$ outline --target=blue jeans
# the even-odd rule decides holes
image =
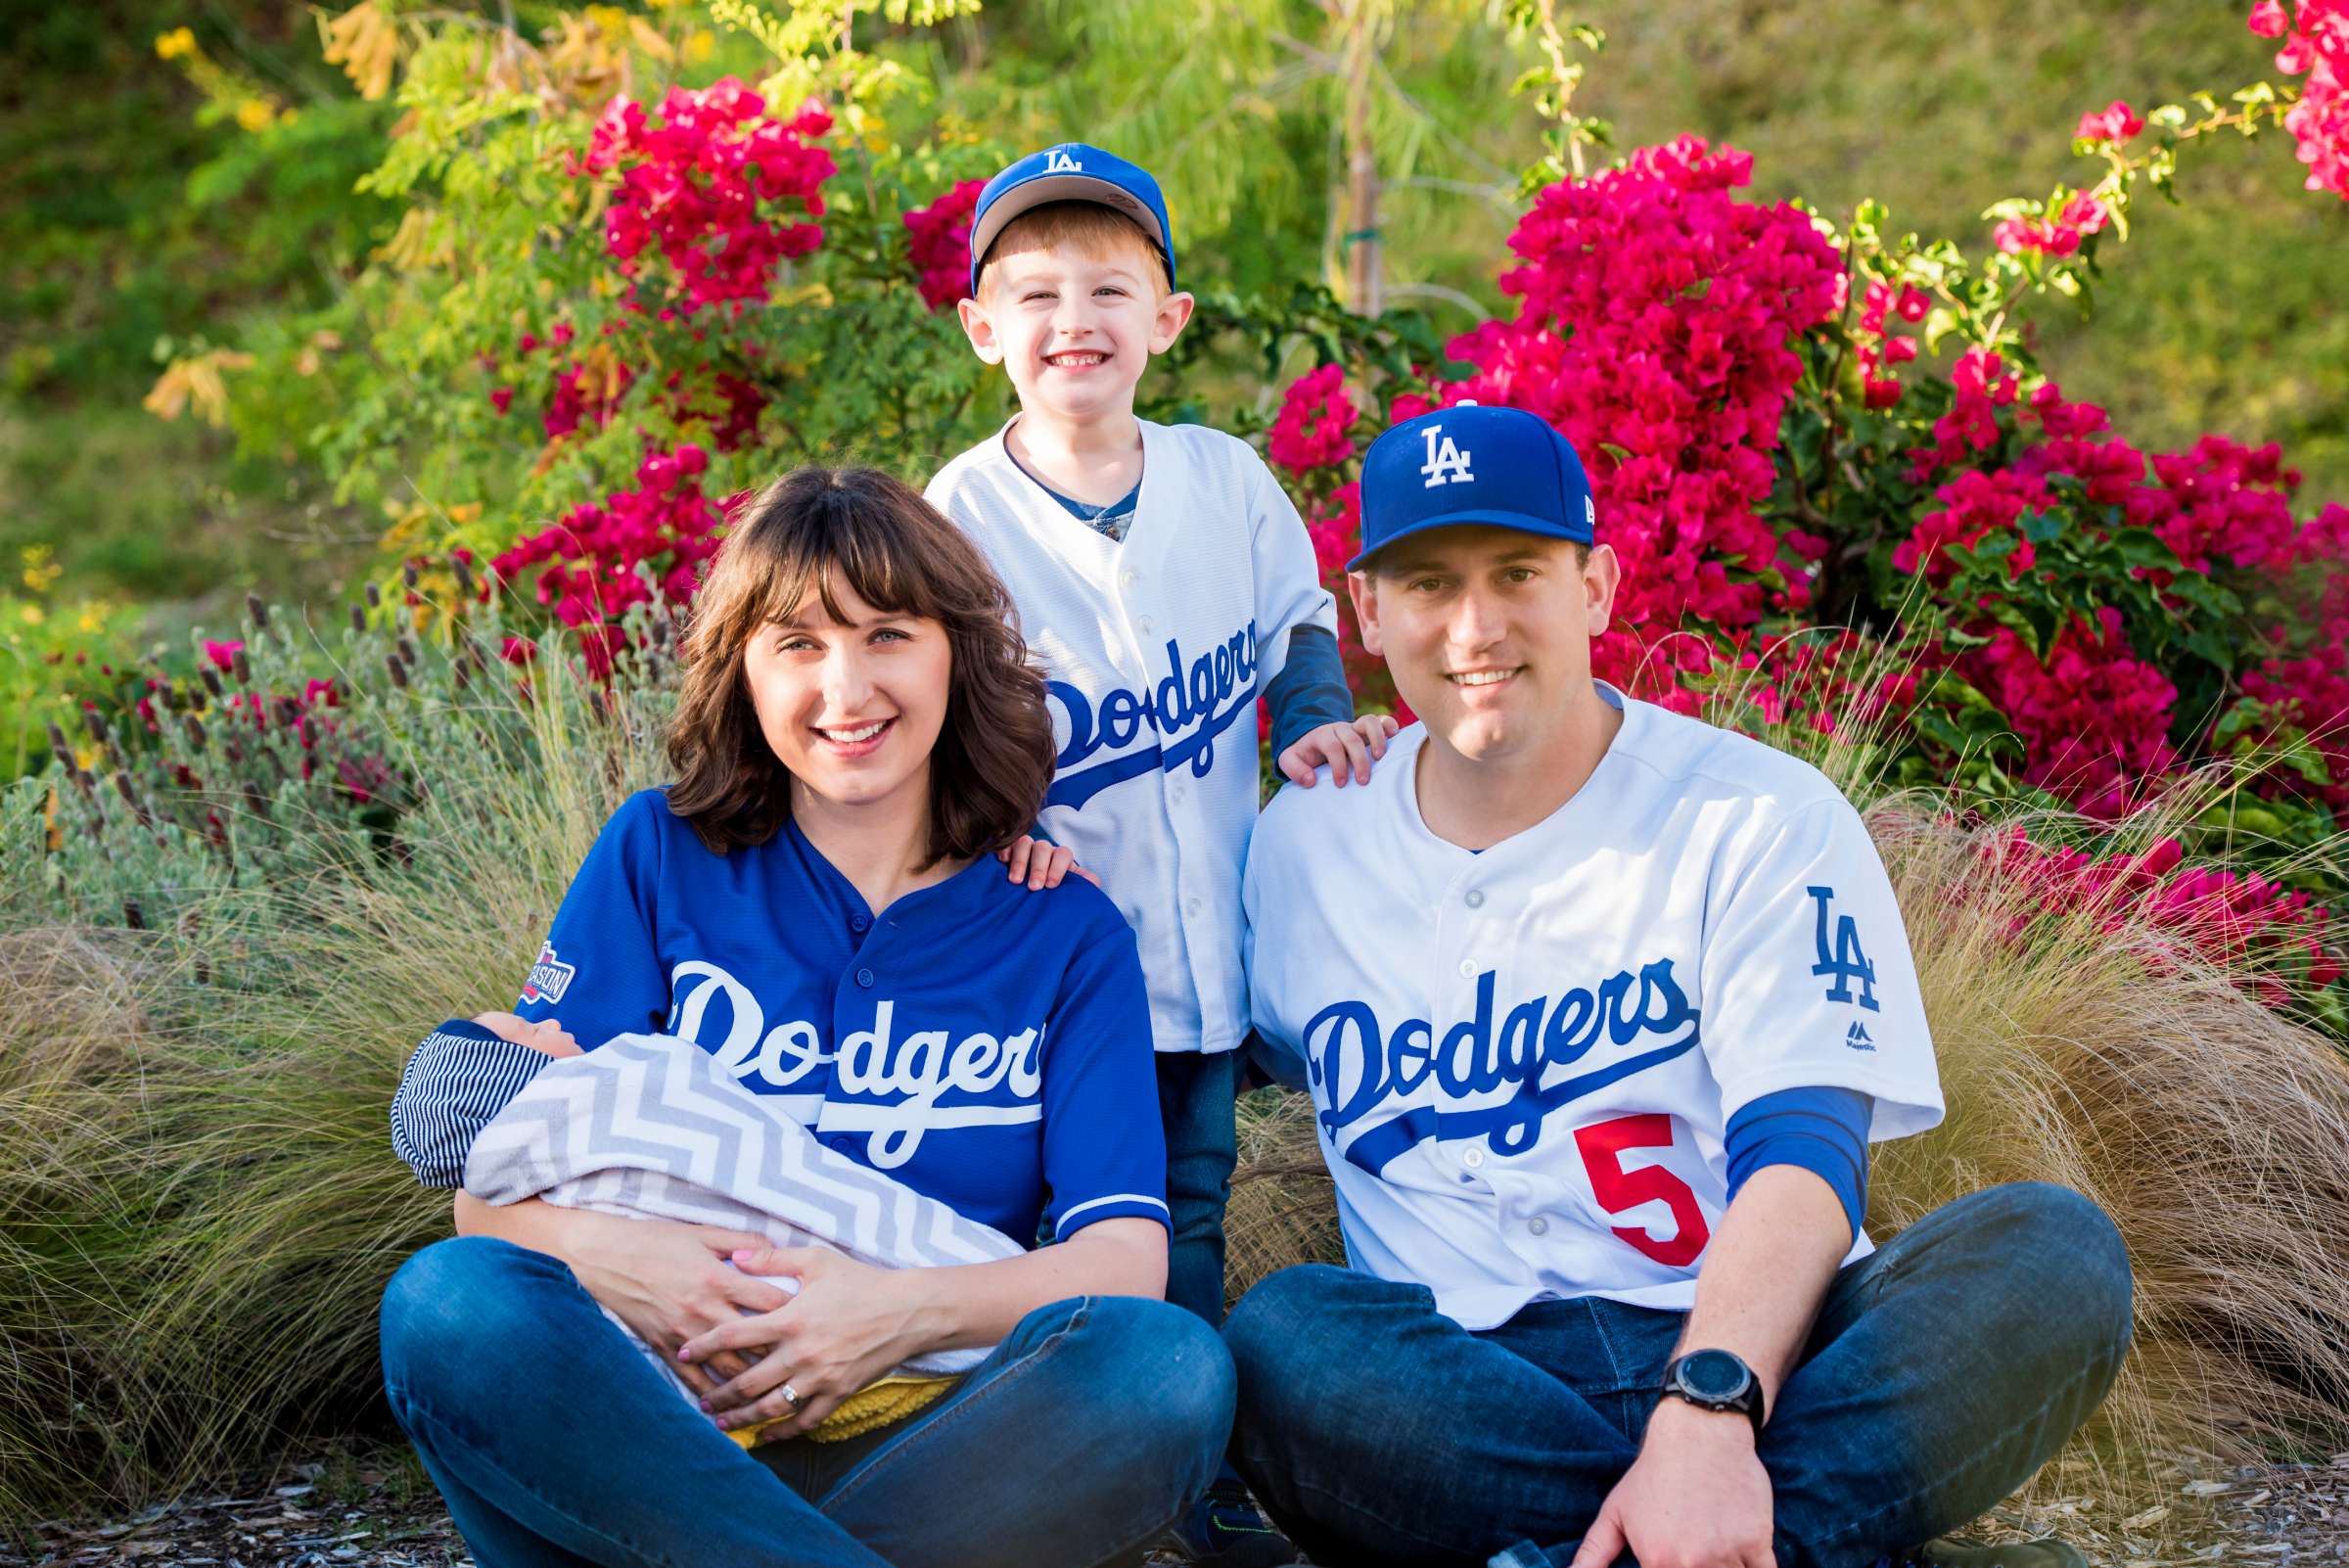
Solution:
[[[1225,1244],[1223,1222],[1236,1157],[1235,1105],[1241,1051],[1203,1052],[1160,1052],[1157,1057],[1157,1078],[1168,1160],[1167,1194],[1170,1212],[1169,1274],[1165,1300],[1195,1314],[1213,1328],[1223,1321]]]
[[[1319,1562],[1565,1566],[1607,1494],[1634,1460],[1685,1314],[1588,1298],[1535,1302],[1496,1329],[1473,1333],[1436,1313],[1428,1289],[1323,1266],[1300,1266],[1268,1277],[1235,1307],[1224,1331],[1241,1378],[1233,1458],[1273,1519]],[[2021,1182],[1969,1194],[1921,1219],[1832,1281],[1798,1368],[1783,1387],[1758,1444],[1774,1492],[1775,1557],[1781,1568],[1862,1568],[1974,1520],[2027,1480],[2094,1412],[2119,1368],[2130,1339],[2132,1288],[2125,1247],[2104,1213],[2067,1188]]]
[[[395,1273],[383,1300],[382,1348],[389,1398],[482,1568],[960,1568],[960,1564],[1081,1568],[1112,1558],[1165,1527],[1217,1471],[1235,1399],[1230,1360],[1212,1330],[1166,1303],[1134,1298],[1080,1298],[1036,1309],[947,1397],[896,1426],[842,1445],[784,1442],[747,1453],[666,1381],[557,1260],[492,1238],[459,1237],[423,1249]]]

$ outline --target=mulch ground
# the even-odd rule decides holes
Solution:
[[[293,1465],[285,1473],[218,1494],[197,1494],[113,1521],[40,1523],[29,1543],[0,1543],[0,1568],[108,1568],[126,1561],[153,1568],[470,1568],[472,1560],[431,1486],[403,1454],[371,1461],[337,1458]],[[2179,1482],[2172,1497],[2114,1524],[2100,1524],[2094,1497],[2062,1498],[2026,1515],[2002,1509],[1989,1520],[1987,1534],[2015,1537],[2053,1532],[2072,1542],[2099,1568],[2197,1568],[2203,1564],[2314,1565],[2349,1561],[2349,1453],[2317,1463],[2262,1466]]]

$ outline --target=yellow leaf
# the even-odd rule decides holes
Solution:
[[[683,50],[684,59],[687,64],[698,65],[705,63],[714,55],[715,47],[714,36],[709,28],[697,29],[687,36]]]
[[[629,32],[637,48],[652,58],[664,62],[673,62],[677,53],[668,39],[641,18],[629,18]]]
[[[455,258],[453,242],[436,221],[436,214],[419,207],[404,213],[394,234],[376,254],[399,271],[414,271],[450,262]]]
[[[254,361],[251,353],[214,348],[205,353],[172,361],[143,400],[143,406],[166,421],[175,420],[192,406],[199,417],[216,428],[225,423],[228,405],[223,372],[251,367]]]
[[[188,400],[188,377],[182,365],[175,363],[166,368],[144,398],[142,405],[150,412],[166,421],[176,421],[184,411]]]
[[[236,115],[237,121],[241,128],[250,133],[256,133],[267,128],[278,116],[273,105],[259,98],[248,98],[239,105]]]
[[[323,57],[328,64],[341,64],[364,100],[375,101],[387,94],[400,46],[396,29],[371,0],[362,3],[323,25],[326,36]]]
[[[183,25],[157,36],[154,44],[158,58],[167,61],[196,53],[197,46],[191,29]]]

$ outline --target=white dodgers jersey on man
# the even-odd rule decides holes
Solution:
[[[1819,771],[1766,746],[1600,686],[1624,722],[1591,778],[1546,820],[1478,854],[1437,837],[1420,818],[1414,780],[1427,731],[1405,728],[1364,788],[1281,792],[1259,822],[1245,872],[1254,1021],[1290,1076],[1311,1090],[1353,1266],[1383,1278],[1430,1285],[1439,1310],[1470,1328],[1493,1327],[1538,1297],[1597,1296],[1652,1308],[1689,1309],[1699,1267],[1727,1205],[1726,1125],[1744,1104],[1781,1089],[1838,1085],[1873,1096],[1872,1139],[1903,1136],[1938,1123],[1943,1101],[1911,958],[1888,878],[1858,814]]]
[[[1144,466],[1136,516],[1122,543],[1082,524],[1013,460],[1000,433],[950,462],[926,488],[927,499],[978,542],[1009,588],[1024,636],[1046,672],[1058,753],[1057,772],[1038,825],[1094,874],[1137,934],[1157,1049],[1218,1051],[1235,1048],[1247,1034],[1247,998],[1241,953],[1239,874],[1260,802],[1256,699],[1284,666],[1290,630],[1305,623],[1335,632],[1335,603],[1318,581],[1311,541],[1296,511],[1257,453],[1242,440],[1203,427],[1142,423]]]

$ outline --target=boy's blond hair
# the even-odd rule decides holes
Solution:
[[[993,240],[981,263],[978,294],[984,300],[991,289],[992,268],[999,257],[1029,250],[1052,250],[1068,244],[1089,257],[1102,258],[1136,248],[1151,263],[1146,272],[1162,296],[1172,289],[1164,254],[1141,226],[1122,212],[1094,202],[1063,201],[1042,204],[1014,217]]]

